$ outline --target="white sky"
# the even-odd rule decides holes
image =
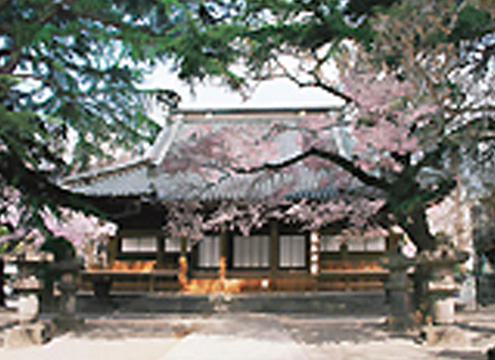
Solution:
[[[263,83],[256,88],[254,93],[249,100],[243,101],[242,97],[238,94],[230,91],[225,87],[221,87],[220,85],[206,84],[199,86],[195,89],[195,96],[191,95],[188,85],[178,80],[177,76],[169,71],[167,67],[163,66],[156,69],[152,75],[148,76],[145,86],[151,88],[173,89],[182,97],[181,108],[226,108],[233,107],[237,108],[242,107],[266,107],[331,106],[339,104],[339,99],[320,89],[312,88],[300,88],[285,78]]]

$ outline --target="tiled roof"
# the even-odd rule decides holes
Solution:
[[[257,134],[264,130],[268,131],[275,122],[287,125],[296,125],[308,112],[323,113],[339,111],[333,108],[318,109],[301,109],[227,110],[202,110],[182,111],[174,116],[171,122],[162,130],[154,144],[145,156],[127,163],[79,174],[63,180],[62,185],[74,191],[90,195],[103,196],[153,195],[162,201],[180,200],[211,200],[234,199],[246,200],[261,199],[280,192],[286,197],[298,198],[305,197],[324,199],[335,195],[336,189],[330,185],[328,180],[332,178],[332,170],[328,167],[314,168],[310,169],[301,164],[294,165],[295,169],[291,172],[226,175],[217,182],[209,182],[198,172],[192,159],[191,166],[172,172],[166,170],[174,165],[174,160],[187,163],[189,154],[195,150],[197,137],[196,129],[201,125],[207,125],[211,132],[220,133],[228,127],[230,131],[239,129],[239,136],[249,136],[249,131],[256,128]],[[291,157],[301,152],[300,146],[294,137],[295,133],[288,131],[275,138],[276,158],[270,158],[270,162],[277,162]]]

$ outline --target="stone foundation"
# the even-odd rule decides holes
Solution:
[[[367,292],[322,292],[286,293],[229,294],[224,299],[222,294],[212,295],[182,295],[174,293],[137,293],[115,294],[111,296],[111,303],[102,304],[92,295],[79,295],[77,303],[77,314],[92,313],[105,313],[115,311],[122,313],[213,313],[217,311],[237,313],[247,312],[280,313],[294,313],[321,314],[351,316],[359,316],[376,315],[383,316],[387,313],[384,291],[371,291]]]

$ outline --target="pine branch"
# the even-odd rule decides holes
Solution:
[[[314,81],[308,81],[304,82],[300,80],[297,76],[292,73],[278,60],[276,60],[277,66],[281,68],[283,72],[283,77],[287,78],[294,83],[300,88],[311,87],[319,88],[327,92],[344,100],[347,104],[354,102],[354,99],[350,96],[341,91],[334,87],[322,81],[315,71],[309,71],[309,75],[311,75],[314,79]]]
[[[44,204],[50,208],[54,208],[60,206],[74,209],[104,217],[106,215],[99,209],[104,209],[107,204],[105,198],[76,193],[66,190],[51,182],[46,173],[30,169],[14,154],[9,152],[0,152],[0,177],[9,184],[21,191],[24,196],[40,199]]]

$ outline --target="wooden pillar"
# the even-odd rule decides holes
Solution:
[[[181,236],[180,241],[181,241],[180,246],[180,250],[181,256],[187,256],[187,237],[183,236]]]
[[[119,250],[119,243],[120,233],[119,235],[110,237],[107,246],[107,252],[108,256],[107,261],[107,266],[108,268],[112,268],[113,266]]]
[[[181,241],[181,250],[179,260],[179,271],[178,278],[182,288],[184,289],[187,286],[188,282],[188,272],[187,251],[187,237],[183,236],[182,235],[180,239]]]
[[[309,267],[311,275],[316,276],[320,273],[320,233],[316,230],[312,230],[309,235],[310,244],[309,259]]]
[[[157,242],[156,263],[156,268],[159,269],[163,269],[165,265],[165,237],[162,231],[157,234]]]
[[[342,242],[339,248],[340,257],[342,262],[343,268],[348,271],[350,267],[348,250],[348,246],[346,242]],[[349,276],[345,276],[344,285],[345,291],[349,291],[350,289],[350,285]]]
[[[270,272],[272,277],[276,276],[278,272],[279,258],[279,235],[278,222],[275,220],[271,220],[270,223]]]
[[[226,276],[227,256],[227,230],[225,226],[222,226],[221,232],[220,234],[219,255],[219,278],[223,281],[224,281]]]
[[[401,232],[396,231],[396,229],[391,229],[393,230],[390,230],[388,235],[386,238],[386,249],[389,253],[395,253],[393,254],[400,252],[400,249],[399,249],[403,236]]]

